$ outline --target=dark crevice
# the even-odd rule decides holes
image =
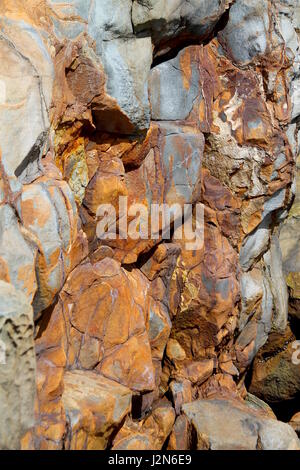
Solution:
[[[133,421],[134,420],[138,420],[142,418],[142,414],[143,400],[142,395],[133,395],[132,400],[132,410],[131,412]]]
[[[300,391],[293,400],[284,401],[277,403],[268,403],[268,404],[272,409],[276,416],[279,421],[282,421],[288,423],[295,414],[299,412],[300,408]]]
[[[292,332],[295,336],[297,340],[300,340],[300,319],[293,316],[290,316],[289,319],[290,327]],[[300,408],[300,402],[299,404],[299,410]],[[299,305],[298,306],[299,308]]]
[[[47,308],[41,312],[41,316],[40,317],[35,323],[35,327],[37,334],[36,332],[35,340],[37,340],[42,337],[43,333],[47,330],[53,312],[57,304],[58,304],[59,298],[58,294],[57,294],[51,305]]]
[[[166,45],[164,43],[164,47],[168,46],[171,48],[167,53],[155,56],[151,69],[162,63],[170,60],[176,57],[180,51],[189,46],[198,45],[202,45],[204,46],[210,43],[226,26],[229,20],[230,8],[228,8],[221,17],[212,30],[207,36],[201,37],[193,35],[184,37],[185,36],[179,37],[173,40],[175,42],[176,40],[176,46],[172,46],[172,41]]]

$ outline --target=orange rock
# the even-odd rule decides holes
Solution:
[[[192,127],[170,123],[153,124],[146,138],[142,151],[145,157],[140,166],[131,168],[126,174],[120,158],[122,153],[112,158],[107,150],[100,158],[98,169],[87,187],[84,205],[88,211],[81,211],[83,223],[91,245],[95,250],[100,244],[109,246],[114,249],[114,259],[125,264],[131,264],[135,262],[140,254],[148,251],[162,240],[162,217],[158,222],[157,228],[153,224],[151,213],[153,205],[167,204],[172,205],[177,203],[182,213],[184,204],[194,203],[199,197],[201,186],[201,160],[204,144],[203,136]],[[119,212],[120,196],[128,198],[124,203],[128,210],[128,219],[126,223],[126,233],[121,237],[117,236],[113,239],[97,239],[97,233],[96,229],[97,221],[95,215],[100,204],[112,204],[116,212],[116,216],[119,220],[116,228],[122,233],[121,223],[124,218]],[[145,217],[147,226],[144,235],[140,237],[138,214],[134,213],[133,206],[143,204],[147,213]],[[130,229],[137,234],[133,237],[127,234]],[[164,238],[168,240],[171,236],[165,233]],[[125,161],[131,158],[125,155]],[[177,220],[181,219],[178,213]]]
[[[86,371],[75,370],[64,375],[64,392],[62,398],[68,422],[68,429],[67,434],[64,439],[64,445],[67,450],[103,450],[107,447],[110,437],[131,409],[131,391],[125,387],[98,374]]]
[[[129,418],[114,439],[112,450],[161,450],[163,446],[170,434],[175,421],[175,413],[173,409],[170,405],[162,403],[157,405],[157,406],[147,418],[139,422],[133,422]]]
[[[219,345],[219,334],[222,328],[226,328],[226,324],[232,315],[236,315],[235,310],[239,295],[239,288],[237,278],[237,265],[236,254],[225,237],[221,235],[217,227],[207,224],[204,227],[204,245],[203,250],[198,252],[193,260],[193,253],[183,250],[174,274],[171,288],[177,289],[177,285],[181,286],[181,297],[173,322],[172,338],[176,338],[186,352],[187,357],[197,357],[197,350]]]
[[[296,413],[292,418],[289,423],[291,427],[295,430],[299,437],[300,431],[300,412],[298,413]]]
[[[171,434],[168,443],[167,450],[187,450],[191,448],[191,440],[192,442],[191,429],[189,423],[187,419],[184,415],[177,416],[177,418]]]
[[[18,209],[22,223],[31,235],[31,240],[38,250],[36,271],[37,275],[38,291],[34,300],[35,314],[37,318],[45,308],[51,305],[56,295],[63,285],[69,272],[74,268],[72,261],[79,262],[86,254],[86,244],[83,237],[81,241],[82,249],[78,260],[73,250],[78,241],[78,234],[78,215],[73,196],[66,182],[56,179],[50,179],[45,176],[33,183],[24,187],[18,203]]]

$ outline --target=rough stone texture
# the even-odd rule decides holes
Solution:
[[[33,314],[31,305],[25,295],[10,284],[0,280],[0,344],[1,352],[0,375],[0,410],[1,414],[0,435],[0,448],[8,450],[19,450],[26,435],[34,425],[35,374],[36,361],[34,352],[33,329]]]
[[[250,388],[251,392],[260,398],[271,403],[296,399],[299,393],[300,375],[299,365],[295,364],[292,359],[294,351],[293,344],[295,337],[288,328],[283,336],[279,336],[275,333],[270,334],[268,343],[261,350],[254,361],[252,377]]]
[[[116,436],[113,442],[112,450],[161,450],[172,430],[175,420],[175,412],[168,402],[166,404],[162,402],[157,404],[151,415],[138,423],[133,422],[128,419],[120,431]]]
[[[16,175],[23,181],[31,180],[39,171],[40,159],[47,146],[47,142],[50,126],[48,111],[52,98],[52,89],[54,78],[54,68],[50,52],[42,37],[43,32],[25,18],[19,17],[10,11],[6,12],[7,2],[0,7],[0,20],[1,24],[0,49],[2,68],[0,78],[1,95],[0,118],[0,135],[2,155],[2,163],[6,172],[10,176]]]
[[[299,369],[291,359],[299,334],[299,215],[300,3],[294,0],[1,0],[0,11],[0,264],[1,304],[4,317],[12,311],[20,331],[13,345],[16,356],[24,347],[31,360],[22,356],[14,370],[0,367],[0,383],[8,398],[13,397],[12,416],[4,409],[6,431],[0,447],[31,449],[163,449],[178,450],[243,447],[246,439],[249,448],[295,448],[299,445],[291,428],[275,420],[291,403],[290,421],[300,392]],[[173,206],[153,227],[151,210],[154,204]],[[98,206],[107,204],[117,221],[102,216]],[[19,399],[15,399],[17,374],[19,387],[30,383]],[[34,373],[33,341],[36,354],[36,379]],[[224,432],[226,418],[233,428]],[[35,390],[35,420],[32,414]],[[26,410],[20,419],[19,408]]]
[[[100,243],[114,248],[114,258],[124,264],[131,264],[137,261],[139,255],[148,251],[162,239],[169,239],[171,236],[170,232],[164,232],[163,220],[160,219],[157,227],[151,225],[151,204],[168,204],[171,208],[174,204],[174,219],[179,221],[184,209],[184,204],[192,204],[199,198],[201,175],[201,161],[204,145],[203,135],[190,126],[184,126],[171,122],[165,122],[157,124],[153,124],[141,149],[144,155],[144,160],[138,168],[125,173],[124,165],[120,159],[116,157],[110,160],[108,152],[102,152],[98,145],[92,144],[99,156],[100,162],[98,169],[88,185],[83,203],[82,217],[85,231],[89,239],[89,243],[93,250],[98,247]],[[138,234],[136,238],[109,240],[98,240],[96,228],[97,221],[96,212],[99,204],[113,204],[119,219],[122,220],[119,210],[119,197],[127,197],[127,207],[129,208],[133,205],[144,204],[149,213],[145,217],[147,226],[142,238]],[[134,233],[138,232],[137,227],[126,224]],[[176,205],[180,208],[180,215],[176,215],[178,209]],[[150,237],[150,228],[155,233]],[[113,155],[115,150],[109,149]],[[117,228],[121,230],[119,221]],[[125,152],[122,148],[118,152]],[[172,210],[170,216],[172,221]]]
[[[42,177],[24,188],[17,205],[22,224],[32,235],[38,252],[36,262],[36,272],[38,288],[34,302],[34,308],[37,314],[53,303],[55,296],[63,286],[68,274],[74,266],[74,249],[78,235],[78,223],[77,210],[70,187],[63,181],[50,179],[46,177]]]
[[[248,409],[243,404],[221,400],[201,400],[184,406],[183,410],[191,425],[195,428],[197,435],[197,448],[201,450],[205,449],[220,450],[300,450],[300,442],[294,430],[287,424],[272,419],[268,419]]]
[[[218,21],[232,2],[229,0],[213,0],[209,2],[202,0],[194,0],[190,1],[182,0],[145,0],[133,0],[132,18],[134,30],[137,34],[151,34],[154,44],[164,52],[172,47],[167,43],[169,42],[173,45],[180,42],[181,36],[185,39],[189,38],[204,39],[208,37]]]
[[[30,235],[19,222],[13,208],[6,204],[0,207],[0,221],[1,227],[0,232],[1,240],[0,244],[1,262],[1,279],[14,285],[16,289],[22,290],[28,298],[29,302],[32,302],[37,289],[37,283],[35,269],[35,261],[37,253],[37,248],[31,240]]]
[[[299,437],[300,431],[300,413],[296,413],[298,414],[294,415],[289,423],[291,427],[295,430]]]
[[[295,300],[296,302],[300,300],[300,252],[299,248],[300,218],[300,160],[298,156],[297,163],[296,190],[296,196],[288,218],[281,228],[280,235],[280,244],[283,260],[283,269],[290,292],[291,298]],[[299,309],[296,308],[295,313],[299,318],[300,314]]]
[[[131,394],[130,390],[102,376],[92,373],[80,371],[73,371],[65,374],[64,381],[65,386],[63,396],[63,403],[66,411],[66,415],[68,432],[65,438],[65,450],[102,450],[107,447],[111,434],[117,429],[124,417],[130,412],[131,406]]]

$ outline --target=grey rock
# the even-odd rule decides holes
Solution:
[[[186,404],[182,407],[183,412],[197,432],[198,438],[198,445],[201,449],[201,443],[205,442],[211,450],[300,450],[300,443],[296,433],[288,424],[264,417],[262,414],[253,411],[242,403],[214,399],[216,400],[199,400],[192,403]]]
[[[30,236],[19,223],[16,215],[13,209],[9,205],[0,206],[0,263],[2,272],[2,276],[6,273],[7,280],[17,289],[23,292],[30,302],[32,302],[37,289],[36,275],[35,270],[35,262],[37,251],[36,247],[30,240]]]
[[[289,143],[293,152],[294,157],[298,156],[297,155],[298,145],[296,134],[297,136],[297,127],[296,123],[289,125],[287,130],[286,133]]]
[[[86,23],[88,22],[91,3],[91,0],[69,0],[63,3],[59,0],[49,0],[49,4],[54,12],[52,19],[55,34],[61,41],[65,38],[71,39],[71,40],[76,38],[86,30]]]
[[[51,57],[38,31],[28,24],[22,21],[13,21],[8,19],[0,18],[1,31],[0,36],[0,58],[1,64],[0,79],[1,95],[0,118],[0,135],[3,167],[9,177],[15,175],[25,182],[29,182],[39,174],[39,159],[46,150],[49,130],[49,122],[48,111],[52,96],[52,89],[54,77],[54,69]]]
[[[149,87],[152,117],[153,120],[184,120],[189,116],[197,99],[200,101],[202,97],[200,85],[199,68],[199,64],[195,62],[190,63],[190,77],[185,77],[185,73],[182,67],[182,63],[181,59],[185,51],[181,51],[174,59],[162,63],[152,69],[149,81]]]
[[[10,284],[0,281],[0,348],[1,352],[0,363],[0,449],[20,449],[22,437],[34,426],[35,376],[35,357],[33,333],[34,332],[32,307],[23,293],[17,290]]]
[[[251,234],[247,236],[242,245],[240,252],[240,265],[244,271],[248,271],[253,265],[256,260],[267,250],[269,243],[271,231],[270,228],[270,218],[268,215],[261,223]]]
[[[231,7],[229,15],[229,20],[225,28],[219,35],[220,41],[235,62],[244,64],[250,62],[254,59],[265,54],[267,49],[269,25],[269,4],[268,0],[237,0]]]
[[[280,248],[279,240],[277,236],[273,235],[271,240],[270,249],[264,256],[264,260],[266,268],[266,274],[270,284],[274,300],[275,314],[272,321],[272,326],[275,331],[283,332],[286,330],[288,317],[288,291],[284,276],[282,265],[282,254]]]
[[[283,256],[283,267],[285,275],[287,275],[290,273],[296,273],[300,272],[300,252],[299,248],[300,240],[300,222],[299,218],[294,217],[290,218],[282,225],[280,233],[280,244]]]
[[[290,85],[290,92],[292,107],[292,120],[298,117],[300,113],[300,44],[298,35],[296,31],[299,29],[300,23],[300,5],[298,0],[294,2],[288,3],[284,3],[286,7],[282,10],[279,5],[279,25],[280,33],[284,41],[287,55],[290,59],[292,64],[292,68],[289,73]]]
[[[267,278],[263,276],[262,283],[262,295],[261,308],[254,310],[253,315],[248,323],[245,322],[248,320],[242,317],[240,327],[241,332],[236,341],[235,346],[237,351],[242,351],[249,347],[252,343],[252,346],[249,351],[246,358],[242,357],[242,367],[244,368],[250,365],[258,352],[267,342],[272,325],[273,305],[273,298],[271,289]]]
[[[264,204],[264,211],[262,215],[263,219],[276,210],[280,209],[280,208],[284,207],[286,193],[286,189],[285,188],[278,191],[269,198]],[[275,163],[275,167],[277,166],[278,167],[285,163],[278,158],[276,162]]]
[[[202,158],[204,147],[204,137],[202,133],[196,132],[193,128],[183,127],[169,122],[160,124],[160,129],[164,137],[164,143],[162,147],[162,164],[166,182],[167,182],[165,191],[164,202],[171,205],[176,203],[183,204],[190,204],[197,201],[199,195],[201,178]]]
[[[295,80],[292,83],[291,91],[292,111],[292,119],[296,119],[300,114],[300,78]]]
[[[100,129],[104,124],[108,131],[124,133],[131,133],[143,131],[149,128],[150,122],[150,108],[148,94],[148,78],[150,71],[152,60],[152,46],[150,38],[134,38],[125,40],[117,39],[102,43],[102,59],[105,72],[107,76],[107,91],[109,95],[116,99],[117,104],[128,120],[128,126],[123,126],[118,129],[110,129],[106,127],[110,124],[105,122],[98,123]],[[97,110],[95,110],[95,117],[97,122]]]
[[[59,0],[49,0],[55,15],[53,15],[54,31],[56,35],[59,39],[67,38],[72,40],[76,38],[84,32],[88,33],[92,39],[96,41],[96,47],[99,53],[101,49],[102,41],[120,37],[132,36],[133,30],[131,20],[131,15],[132,1],[130,0],[68,0],[66,3]]]
[[[295,28],[299,28],[300,24],[300,0],[280,0],[277,2],[277,7],[279,12],[283,14],[291,20]]]
[[[95,49],[89,48],[89,56],[96,54],[95,66],[102,70],[102,65],[106,76],[106,92],[116,101],[114,113],[118,107],[120,116],[117,125],[112,116],[112,110],[103,105],[93,107],[95,123],[98,130],[126,134],[132,134],[147,130],[150,123],[150,111],[147,82],[152,62],[152,45],[150,37],[135,38],[131,18],[132,0],[107,0],[83,2],[79,0],[75,0],[64,3],[52,1],[53,6],[60,19],[54,19],[56,36],[62,41],[66,38],[74,39],[82,33],[87,34],[95,43]]]
[[[255,269],[255,270],[242,274],[240,282],[241,288],[241,302],[242,300],[241,312],[239,320],[239,327],[240,331],[242,331],[254,312],[260,299],[262,299],[263,295],[263,281],[260,269]]]
[[[132,18],[135,34],[151,34],[154,43],[158,44],[167,40],[176,38],[182,34],[186,37],[188,35],[196,37],[204,38],[211,32],[215,25],[231,2],[226,0],[189,0],[134,0],[132,11]]]
[[[128,38],[133,36],[133,29],[131,19],[132,0],[103,0],[99,1],[92,1],[90,11],[88,27],[88,33],[96,42],[96,47],[97,53],[101,53],[102,46],[102,42],[118,38],[123,39]]]

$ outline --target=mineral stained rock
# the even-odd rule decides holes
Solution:
[[[299,135],[300,125],[300,0],[1,0],[0,5],[0,409],[0,449],[81,450],[300,449],[299,436],[300,356],[299,352],[300,286]]]

